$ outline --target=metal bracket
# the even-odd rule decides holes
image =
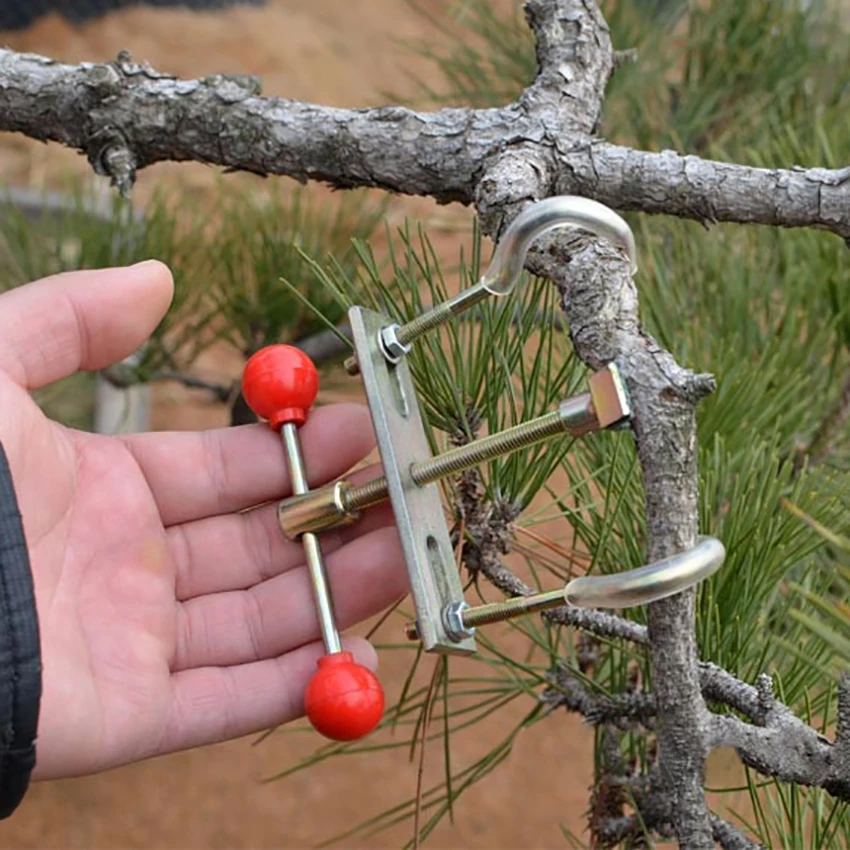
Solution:
[[[477,650],[473,637],[455,640],[447,633],[442,614],[447,608],[465,602],[438,485],[417,486],[409,471],[414,463],[430,457],[431,453],[406,357],[396,364],[388,363],[381,341],[381,330],[392,322],[386,315],[355,306],[348,311],[357,360],[371,413],[397,527],[409,575],[410,585],[416,611],[418,631],[425,651],[468,656]]]

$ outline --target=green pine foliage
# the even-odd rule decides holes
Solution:
[[[850,632],[846,602],[850,578],[843,541],[849,524],[848,429],[843,423],[831,434],[831,449],[812,463],[811,440],[839,400],[849,369],[847,246],[830,234],[727,225],[707,229],[689,222],[631,215],[639,246],[638,284],[645,327],[686,366],[717,375],[718,391],[698,408],[701,531],[723,539],[728,562],[699,592],[698,637],[701,655],[750,682],[762,671],[774,676],[779,697],[828,735],[835,721],[835,676],[850,664]],[[611,81],[600,133],[616,142],[658,150],[666,148],[763,167],[837,166],[848,128],[847,40],[837,36],[827,5],[756,0],[753,4],[612,2],[603,3],[616,48],[637,48],[638,60],[621,68]],[[546,320],[554,306],[550,289],[531,279],[509,300],[485,304],[475,322],[462,322],[415,344],[410,360],[437,450],[453,436],[499,429],[550,407],[581,384],[584,373],[558,331]],[[427,685],[403,693],[383,724],[396,735],[357,745],[331,745],[315,757],[414,745],[426,714],[430,719],[425,744],[449,754],[451,732],[514,699],[525,700],[529,711],[481,761],[468,765],[445,762],[445,781],[346,834],[365,837],[405,819],[418,823],[421,841],[464,791],[505,759],[519,730],[546,717],[538,698],[556,664],[564,664],[598,694],[627,691],[637,664],[643,682],[651,688],[651,674],[643,652],[605,642],[590,678],[581,671],[573,635],[529,617],[510,626],[528,640],[528,654],[520,660],[483,635],[479,679],[442,672],[449,696],[432,704]],[[642,488],[633,445],[623,434],[607,433],[493,462],[485,472],[489,499],[506,499],[523,509],[516,524],[527,529],[561,516],[564,535],[552,543],[588,553],[588,571],[608,572],[640,566],[645,552]],[[417,45],[442,71],[445,87],[420,86],[422,101],[495,107],[513,99],[534,76],[533,46],[520,11],[477,0],[454,4],[455,22],[443,25],[441,46]],[[359,245],[362,267],[348,275],[326,258],[316,258],[315,272],[343,304],[366,302],[403,322],[422,311],[421,291],[431,303],[475,282],[486,253],[476,238],[471,258],[460,257],[456,281],[449,287],[424,232],[395,234],[391,271],[380,271],[366,245]],[[850,847],[850,819],[845,807],[820,790],[793,787],[748,773],[746,810],[723,813],[766,847]],[[516,544],[531,582],[551,589],[570,566],[546,550],[522,545]],[[648,740],[631,732],[621,739],[623,754],[646,764]],[[423,658],[415,652],[410,681]]]
[[[836,676],[850,664],[847,599],[850,586],[850,431],[843,422],[816,446],[810,444],[839,402],[850,373],[850,304],[847,247],[831,234],[731,225],[705,227],[672,219],[630,215],[638,246],[638,286],[643,324],[685,367],[717,375],[717,391],[699,405],[700,531],[723,539],[728,555],[724,567],[700,588],[697,629],[701,655],[751,683],[761,671],[774,676],[779,697],[827,735],[835,726]],[[315,201],[308,193],[253,195],[223,190],[216,221],[157,201],[146,211],[144,228],[118,213],[105,226],[80,216],[64,222],[50,251],[24,220],[7,233],[2,279],[19,282],[59,269],[108,265],[156,256],[172,264],[178,283],[178,306],[158,329],[141,368],[142,378],[164,367],[187,371],[203,346],[222,338],[246,355],[267,342],[296,340],[339,322],[350,304],[366,304],[402,322],[478,280],[492,250],[475,232],[450,266],[438,258],[425,228],[413,222],[398,230],[378,231],[383,209],[354,196],[338,205]],[[636,48],[638,58],[614,73],[598,133],[614,142],[772,167],[840,166],[850,123],[847,47],[827,3],[762,0],[740,3],[675,0],[606,0],[602,4],[616,49]],[[467,789],[498,768],[523,729],[550,718],[539,696],[561,666],[602,697],[652,685],[646,654],[634,646],[598,639],[592,669],[583,664],[575,633],[532,616],[478,635],[480,651],[473,660],[436,662],[396,637],[412,612],[405,601],[378,630],[380,651],[406,654],[410,672],[376,735],[362,742],[323,745],[307,761],[284,768],[275,780],[325,761],[389,749],[443,763],[442,779],[327,842],[364,839],[400,822],[418,828],[409,845],[425,839]],[[582,390],[587,371],[572,353],[552,286],[526,276],[513,295],[482,304],[473,314],[415,343],[410,361],[435,452],[458,440],[496,431],[554,408],[559,400]],[[555,588],[577,569],[603,573],[635,568],[646,558],[643,492],[634,445],[627,431],[551,443],[491,462],[482,471],[486,497],[518,508],[511,564],[532,587]],[[441,44],[411,44],[441,71],[444,86],[420,84],[417,104],[495,106],[510,102],[534,77],[534,46],[517,4],[456,0],[441,21]],[[820,790],[788,786],[748,772],[746,787],[711,789],[747,804],[721,813],[769,848],[850,847],[849,812]],[[498,716],[509,706],[523,708],[487,751],[467,764],[452,758],[452,735]],[[647,765],[652,740],[631,731],[619,741],[625,759]],[[466,598],[492,600],[499,595],[484,582],[469,582]],[[457,499],[454,482],[443,483],[449,513]],[[586,846],[586,837],[565,833],[565,846]],[[505,634],[514,647],[519,634],[525,653],[505,649]],[[625,614],[642,621],[641,608]]]
[[[147,380],[162,370],[179,371],[189,367],[214,339],[214,309],[203,290],[213,271],[206,248],[201,216],[185,200],[178,204],[159,193],[140,217],[127,202],[115,195],[104,208],[87,187],[72,183],[60,207],[45,203],[46,214],[36,218],[1,196],[3,224],[0,240],[0,290],[66,271],[128,265],[155,257],[173,269],[176,294],[171,308],[151,337],[130,380]],[[92,428],[94,375],[76,375],[38,393],[37,398],[50,415],[73,427]]]
[[[221,182],[217,188],[214,214],[180,192],[157,192],[140,213],[116,194],[105,209],[85,185],[72,183],[60,206],[37,218],[10,202],[2,203],[3,227],[0,236],[0,290],[65,271],[127,265],[154,257],[166,263],[174,273],[175,295],[171,308],[154,332],[135,365],[121,370],[122,381],[147,382],[191,376],[194,364],[210,345],[224,340],[246,358],[259,348],[270,343],[299,341],[343,318],[343,313],[306,271],[304,252],[331,251],[345,269],[355,260],[352,239],[372,236],[386,209],[387,202],[353,191],[329,201],[318,199],[300,187],[285,192],[278,186],[262,192]],[[37,393],[37,399],[50,415],[70,426],[89,429],[93,426],[94,375],[77,375]],[[297,281],[297,292],[280,284],[281,277]],[[316,320],[315,307],[324,311],[324,321]]]
[[[267,344],[300,340],[343,320],[343,313],[324,288],[313,284],[304,256],[330,253],[343,268],[350,269],[355,259],[352,240],[370,238],[383,218],[387,203],[372,201],[361,192],[348,192],[331,202],[318,200],[303,189],[286,192],[277,187],[263,193],[221,185],[220,191],[220,222],[211,243],[211,263],[216,272],[208,279],[206,292],[219,316],[220,335],[247,357]],[[293,287],[281,286],[281,279],[293,282]]]

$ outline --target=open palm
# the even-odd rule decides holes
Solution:
[[[307,573],[300,547],[285,540],[277,524],[275,504],[245,510],[286,496],[290,487],[279,438],[261,425],[193,433],[156,433],[117,438],[72,431],[46,418],[28,393],[81,369],[96,369],[119,360],[139,347],[167,309],[172,293],[170,273],[160,263],[147,263],[129,268],[61,275],[0,295],[0,440],[8,456],[24,524],[35,585],[44,671],[36,778],[83,774],[150,756],[243,735],[302,716],[304,689],[322,652]],[[397,536],[387,510],[373,511],[353,529],[323,538],[340,627],[348,627],[385,607],[407,590]],[[367,410],[354,404],[318,408],[301,431],[306,462],[313,486],[342,474],[370,451],[374,442]],[[375,653],[363,639],[345,641],[361,662],[374,667]]]

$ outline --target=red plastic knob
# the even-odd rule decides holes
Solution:
[[[372,671],[356,662],[350,652],[339,652],[319,658],[317,671],[309,682],[305,696],[305,709],[310,722],[319,733],[330,739],[340,741],[350,741],[358,739],[370,733],[380,722],[385,706],[384,692],[376,676]]]
[[[306,420],[308,411],[315,401],[318,391],[318,374],[315,366],[308,356],[295,347],[281,344],[276,344],[260,349],[248,360],[243,371],[242,392],[247,404],[257,416],[268,421],[272,429],[279,430],[284,423],[292,422],[301,427]]]

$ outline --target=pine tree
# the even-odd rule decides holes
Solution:
[[[518,452],[445,485],[469,595],[489,599],[550,587],[573,573],[627,570],[691,545],[698,531],[723,539],[728,553],[724,568],[696,591],[615,616],[560,609],[513,623],[529,650],[520,658],[481,632],[478,676],[456,675],[450,661],[433,661],[406,645],[383,649],[411,654],[409,682],[386,716],[387,738],[324,747],[282,776],[331,757],[383,748],[435,747],[445,755],[445,781],[357,827],[360,837],[403,819],[414,820],[416,845],[451,811],[453,801],[502,763],[520,731],[563,710],[580,713],[595,730],[596,762],[588,825],[593,847],[637,847],[668,836],[684,847],[850,847],[850,639],[845,601],[850,585],[847,413],[850,409],[847,249],[850,173],[839,160],[848,129],[847,40],[828,5],[756,0],[747,4],[663,2],[528,0],[521,14],[504,14],[484,0],[456,4],[441,47],[412,45],[439,65],[445,87],[421,87],[417,103],[349,112],[261,98],[255,80],[215,78],[188,90],[125,57],[110,65],[68,69],[2,51],[0,81],[11,93],[0,127],[76,146],[126,194],[138,168],[166,159],[196,159],[232,168],[459,201],[476,210],[471,248],[445,269],[421,225],[381,234],[379,210],[339,207],[336,217],[284,200],[273,218],[238,196],[239,215],[224,217],[214,240],[154,203],[146,215],[144,249],[171,262],[180,278],[181,303],[154,339],[138,372],[143,380],[186,374],[201,345],[224,334],[244,355],[275,339],[314,345],[319,334],[338,363],[346,306],[366,302],[403,321],[477,280],[489,254],[484,237],[496,238],[528,201],[559,193],[591,196],[625,213],[637,236],[640,268],[633,281],[620,254],[592,238],[556,236],[529,252],[528,275],[509,303],[486,303],[474,317],[418,342],[410,359],[436,451],[544,412],[580,386],[590,369],[616,358],[624,367],[636,410],[632,441],[616,433]],[[709,810],[704,787],[705,754],[717,747],[734,747],[747,769],[747,811]],[[82,252],[113,263],[136,256],[135,226],[116,216],[112,228],[74,228],[75,254],[58,238],[53,266],[81,263]],[[529,710],[494,749],[472,765],[451,764],[451,735],[518,700]],[[23,280],[38,275],[25,221],[12,240]],[[46,119],[33,94],[40,91],[61,105]],[[382,265],[373,243],[386,237],[392,251]],[[285,135],[271,133],[280,109],[288,116]],[[146,120],[168,129],[146,135]]]

